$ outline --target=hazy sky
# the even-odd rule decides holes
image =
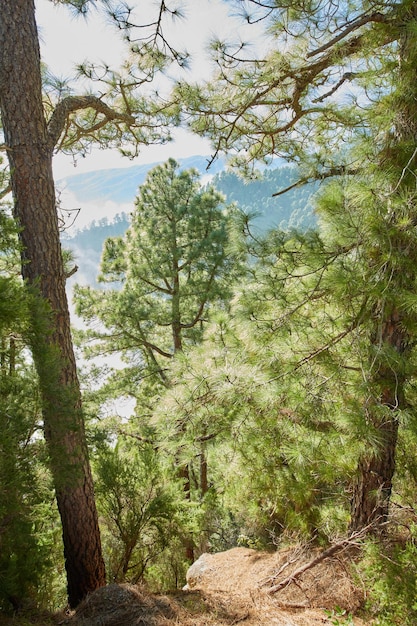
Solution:
[[[41,53],[43,59],[54,74],[64,77],[71,76],[77,63],[85,60],[106,61],[113,66],[117,67],[119,59],[123,58],[124,45],[115,30],[96,9],[92,9],[88,18],[74,16],[66,6],[52,4],[51,0],[36,0],[37,20],[41,41]],[[206,49],[209,40],[215,34],[222,37],[245,37],[245,28],[240,20],[230,15],[230,5],[220,0],[187,0],[182,3],[186,13],[185,19],[175,24],[170,32],[173,41],[180,42],[191,54],[193,59],[191,69],[185,76],[192,77],[207,77],[210,72]],[[171,156],[180,157],[210,153],[210,145],[204,140],[180,130],[175,144],[145,147],[135,163],[147,163],[166,159]],[[103,168],[132,166],[132,162],[114,152],[103,150],[97,150],[87,157],[78,159],[75,168],[71,158],[58,155],[54,161],[55,178]],[[144,13],[144,6],[153,11],[159,6],[158,0],[132,0],[130,4],[142,8],[138,18],[142,21],[148,16]],[[253,38],[253,27],[249,34]]]

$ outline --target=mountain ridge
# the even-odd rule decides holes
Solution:
[[[103,202],[109,200],[123,204],[134,199],[138,189],[144,182],[149,171],[163,162],[158,162],[135,165],[124,168],[111,168],[71,175],[61,178],[57,182],[57,188],[63,187],[74,195],[76,199],[88,202],[99,200]],[[210,160],[210,156],[196,155],[189,157],[176,159],[182,169],[196,168],[202,175],[206,174],[211,177],[225,169],[225,159],[218,159],[211,165],[208,172],[207,167]]]
[[[82,264],[84,276],[89,284],[96,284],[103,244],[108,237],[123,236],[130,224],[129,208],[133,211],[135,198],[149,171],[162,163],[153,163],[123,168],[101,170],[75,175],[60,180],[57,184],[65,184],[68,191],[80,202],[100,208],[99,218],[82,227],[77,229],[75,223],[69,231],[61,234],[64,246],[72,249],[78,259],[82,260]],[[273,168],[266,168],[259,178],[249,181],[242,180],[236,173],[226,170],[225,161],[217,160],[214,168],[210,168],[210,181],[225,197],[225,204],[235,203],[239,208],[250,216],[251,229],[260,235],[273,228],[288,230],[294,228],[306,230],[315,226],[316,222],[311,201],[311,197],[318,185],[308,185],[292,189],[282,196],[274,197],[274,193],[293,184],[298,179],[298,170],[293,166],[283,165]],[[200,172],[202,184],[209,157],[198,155],[178,160],[181,169],[195,168]],[[113,213],[110,217],[106,212],[105,202],[112,202]]]

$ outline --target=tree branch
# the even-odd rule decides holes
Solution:
[[[197,312],[194,317],[192,321],[188,323],[181,323],[181,328],[188,328],[186,329],[192,328],[200,321],[206,305],[207,304],[208,294],[210,288],[214,281],[216,273],[218,269],[219,265],[217,264],[212,268],[212,272],[206,285],[206,293],[204,298],[200,304]]]
[[[388,20],[387,16],[379,12],[377,12],[370,15],[363,16],[355,20],[348,26],[338,35],[320,47],[314,50],[307,54],[307,59],[320,54],[333,46],[340,41],[346,38],[347,35],[368,23],[373,22],[386,23]]]
[[[9,183],[4,189],[0,191],[0,200],[1,200],[9,194],[12,190],[11,184]]]
[[[315,182],[326,179],[332,177],[344,175],[354,175],[358,174],[359,170],[355,168],[350,169],[343,165],[342,166],[329,168],[326,172],[317,173],[317,176],[311,176],[302,178],[285,188],[279,191],[272,194],[272,197],[277,197],[284,194],[293,189],[303,185]]]
[[[173,358],[173,354],[167,352],[163,350],[156,345],[152,343],[145,340],[142,340],[142,345],[151,351],[154,352],[154,351],[160,355],[166,358]]]
[[[133,438],[138,441],[151,445],[153,447],[155,451],[158,451],[158,447],[153,440],[150,439],[130,432],[118,426],[115,430],[116,434],[121,435],[127,437]]]
[[[49,121],[48,126],[49,146],[52,151],[56,145],[61,135],[65,128],[69,115],[77,111],[90,108],[103,115],[107,121],[120,121],[125,123],[130,126],[134,125],[137,120],[131,115],[116,111],[107,105],[99,98],[93,95],[86,95],[84,96],[69,96],[60,101],[57,105]]]
[[[326,344],[321,346],[294,364],[294,365],[290,370],[283,372],[276,376],[269,379],[266,383],[270,383],[274,381],[279,380],[298,370],[304,365],[322,354],[340,342],[354,330],[361,325],[367,299],[365,299],[357,316],[348,327],[329,340]]]
[[[227,110],[218,111],[215,107],[210,107],[210,93],[199,113],[207,118],[205,130],[217,135],[214,150],[209,166],[218,156],[220,152],[226,151],[242,134],[241,128],[245,128],[246,143],[252,145],[261,143],[260,137],[268,137],[273,144],[278,137],[284,135],[300,121],[314,114],[332,113],[331,109],[326,109],[322,101],[329,99],[348,80],[354,78],[353,72],[346,72],[336,85],[330,86],[326,93],[305,103],[310,88],[321,86],[330,80],[330,70],[358,54],[368,43],[374,32],[373,28],[363,29],[364,25],[377,22],[390,23],[393,19],[393,14],[374,14],[359,18],[328,43],[314,51],[306,54],[303,65],[297,67],[285,63],[275,72],[273,81],[259,73],[257,84],[262,88],[247,91],[247,97],[239,104],[232,90],[233,97]],[[393,28],[379,34],[378,47],[384,47],[398,38],[398,32]],[[233,90],[238,90],[241,94],[242,72],[237,72],[235,76],[229,77],[224,73],[223,78]],[[275,126],[266,124],[266,115],[276,120]],[[213,98],[217,98],[218,86],[213,91]],[[354,36],[348,36],[355,30]],[[262,145],[258,152],[262,153]],[[215,122],[215,117],[221,121]],[[271,147],[267,146],[269,154]]]
[[[322,552],[317,556],[308,562],[296,569],[294,572],[277,584],[268,589],[268,594],[273,594],[285,588],[298,579],[304,572],[313,568],[327,558],[331,557],[338,552],[350,546],[355,545],[355,541],[365,536],[370,529],[375,525],[375,521],[361,529],[349,535],[350,536],[334,544]]]

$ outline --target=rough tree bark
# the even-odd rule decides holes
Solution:
[[[99,530],[85,436],[80,391],[71,337],[69,313],[65,289],[65,276],[61,252],[52,166],[54,142],[49,133],[43,108],[39,45],[35,16],[34,0],[0,0],[0,104],[5,143],[9,161],[14,205],[14,214],[22,229],[22,275],[30,289],[39,294],[32,311],[33,333],[33,355],[39,377],[42,396],[45,437],[48,445],[57,501],[62,523],[69,603],[74,607],[91,591],[105,584],[105,570],[102,556]]]
[[[351,507],[350,531],[355,532],[367,527],[379,530],[387,520],[392,489],[392,481],[395,470],[395,463],[398,432],[398,410],[405,409],[404,390],[405,377],[400,371],[381,365],[373,378],[372,383],[379,394],[378,403],[371,401],[371,406],[366,407],[369,418],[379,437],[379,447],[373,452],[364,454],[359,460],[356,478],[353,487],[353,493]],[[395,310],[388,317],[382,325],[379,335],[379,344],[382,350],[388,347],[396,352],[401,359],[406,351],[409,344],[409,337],[402,325],[401,319]],[[377,340],[375,336],[371,344],[378,350]],[[381,411],[379,407],[386,409],[381,415]]]

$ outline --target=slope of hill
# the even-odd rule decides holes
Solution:
[[[317,190],[317,185],[308,185],[292,189],[283,195],[274,197],[274,193],[286,188],[297,181],[298,177],[296,168],[292,166],[283,166],[277,168],[265,170],[261,178],[246,183],[234,173],[224,171],[215,176],[212,182],[225,196],[228,203],[234,202],[242,209],[253,217],[251,221],[258,231],[265,232],[273,227],[277,227],[286,230],[293,228],[306,229],[314,227],[316,223],[310,196]]]
[[[111,583],[93,592],[72,612],[64,610],[54,614],[18,613],[12,617],[0,616],[1,626],[100,626],[210,626],[232,626],[238,624],[246,626],[371,626],[375,621],[357,616],[364,601],[364,590],[358,577],[354,578],[355,556],[345,552],[337,558],[328,559],[297,577],[307,560],[318,553],[302,545],[280,549],[275,552],[259,552],[245,548],[234,548],[225,552],[204,555],[191,566],[187,578],[193,572],[195,583],[182,590],[171,591],[164,595],[151,593],[142,585]],[[281,591],[271,593],[271,587],[285,577],[289,581]],[[195,579],[196,568],[201,574]],[[290,572],[296,577],[293,581],[289,576]]]
[[[65,186],[77,199],[87,202],[95,201],[103,202],[110,200],[121,204],[132,201],[137,194],[138,187],[144,182],[148,172],[160,163],[151,163],[149,164],[137,165],[127,168],[118,168],[95,171],[69,176],[58,181],[58,186]],[[218,159],[210,168],[210,172],[206,170],[208,163],[209,157],[199,155],[177,160],[182,169],[196,168],[201,174],[214,175],[224,170],[225,165],[223,160]]]
[[[223,162],[219,161],[211,169],[210,181],[225,197],[227,204],[233,202],[252,217],[250,226],[258,232],[265,232],[274,226],[283,229],[298,228],[305,229],[313,227],[316,223],[311,202],[311,196],[316,186],[310,185],[294,189],[281,196],[273,197],[274,193],[289,186],[297,180],[297,170],[290,166],[283,166],[265,170],[259,179],[246,182],[234,173],[225,171]],[[65,184],[67,188],[78,200],[102,206],[108,201],[133,208],[139,186],[144,182],[148,171],[158,164],[154,163],[122,169],[103,170],[69,177],[57,184]],[[81,270],[75,278],[76,282],[84,282],[95,284],[103,245],[106,238],[123,235],[129,225],[129,215],[122,211],[111,219],[104,217],[79,230],[62,235],[64,246],[72,249],[76,256]],[[208,157],[197,156],[179,160],[182,169],[196,168],[202,176],[202,183],[209,182],[205,179]]]

